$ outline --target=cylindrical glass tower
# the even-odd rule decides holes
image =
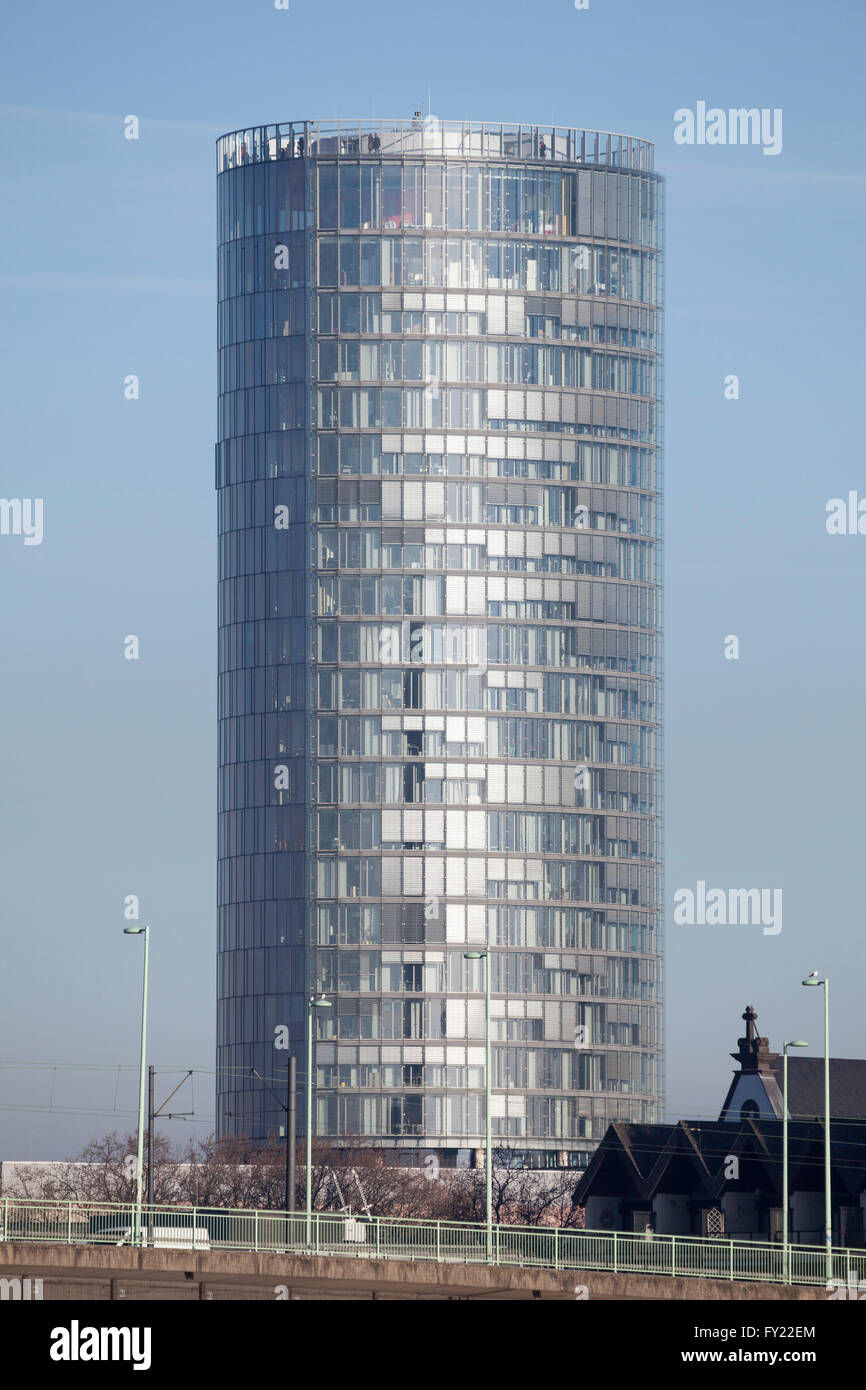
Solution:
[[[315,1010],[315,1127],[334,1146],[366,1143],[458,1164],[474,1163],[485,1131],[485,959],[466,958],[490,948],[493,1142],[532,1166],[582,1166],[610,1121],[657,1121],[661,1094],[660,595],[662,192],[648,142],[593,131],[424,119],[308,122],[238,131],[218,141],[219,272],[220,730],[218,1130],[262,1139],[285,1123],[278,1102],[250,1069],[278,1088],[292,1048],[304,1084],[307,998],[323,991],[333,1007]]]

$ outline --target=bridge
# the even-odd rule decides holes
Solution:
[[[301,1299],[305,1298],[590,1299],[827,1300],[826,1252],[819,1246],[789,1246],[787,1263],[780,1243],[494,1224],[489,1241],[485,1224],[334,1214],[143,1206],[140,1221],[134,1204],[6,1199],[0,1199],[0,1292],[7,1297],[34,1296],[53,1299]],[[866,1250],[833,1249],[833,1282],[836,1297],[857,1297],[856,1289],[866,1290]]]

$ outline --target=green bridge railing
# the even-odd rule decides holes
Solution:
[[[824,1246],[790,1245],[788,1254],[789,1280],[785,1280],[784,1251],[781,1243],[495,1224],[488,1250],[486,1225],[479,1223],[358,1216],[317,1212],[312,1214],[188,1207],[143,1206],[140,1227],[135,1204],[2,1198],[0,1202],[0,1242],[48,1242],[75,1245],[141,1245],[156,1249],[221,1250],[537,1267],[542,1268],[819,1285],[850,1291],[866,1288],[866,1250],[835,1248],[831,1284],[828,1279]]]

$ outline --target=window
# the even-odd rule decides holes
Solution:
[[[329,228],[337,226],[337,165],[321,164],[318,169],[319,177],[318,209],[319,215],[319,226]]]

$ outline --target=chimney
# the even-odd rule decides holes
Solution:
[[[734,1060],[740,1062],[741,1074],[770,1074],[772,1061],[779,1055],[771,1052],[769,1048],[769,1040],[758,1035],[756,1027],[757,1013],[752,1005],[747,1005],[742,1017],[746,1024],[746,1036],[738,1039],[738,1052],[730,1054]]]

